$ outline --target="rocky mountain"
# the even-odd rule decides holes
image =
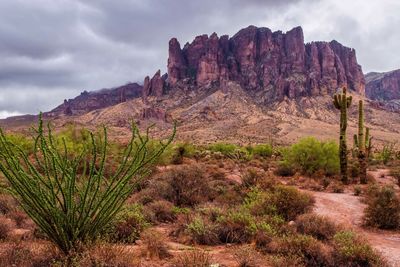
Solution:
[[[381,73],[373,72],[369,73],[365,76],[366,82],[366,96],[371,99],[378,100],[391,100],[400,99],[400,69],[392,71]]]
[[[400,139],[400,118],[397,113],[388,112],[393,109],[387,102],[365,99],[366,92],[370,97],[370,89],[365,90],[365,80],[360,66],[357,62],[355,50],[344,46],[336,41],[304,43],[303,29],[297,27],[285,33],[279,31],[273,32],[267,28],[260,28],[249,26],[231,37],[225,35],[218,37],[216,33],[198,36],[190,43],[186,43],[182,48],[176,37],[169,40],[169,54],[166,75],[159,70],[151,77],[146,75],[142,86],[134,84],[92,92],[84,92],[74,99],[67,100],[55,109],[45,114],[57,126],[61,127],[67,123],[72,122],[91,128],[103,124],[108,125],[112,137],[124,139],[129,136],[130,121],[134,120],[143,129],[150,124],[156,123],[152,130],[156,136],[169,131],[173,121],[178,123],[177,140],[201,143],[206,143],[221,140],[238,143],[264,142],[271,139],[281,143],[292,143],[300,137],[312,135],[322,139],[336,138],[338,127],[338,111],[332,106],[332,94],[345,85],[353,96],[355,103],[359,99],[366,100],[366,120],[376,143]],[[32,122],[35,117],[21,117],[0,121],[0,124],[16,127]],[[356,130],[357,108],[355,104],[350,107],[349,139]],[[373,79],[367,74],[367,85],[386,75],[376,73]]]
[[[47,116],[55,116],[63,114],[66,115],[80,115],[89,112],[93,110],[104,108],[124,102],[140,96],[142,93],[143,87],[136,83],[130,83],[116,88],[108,89],[104,89],[90,92],[86,91],[83,92],[78,96],[73,99],[64,100],[64,103],[60,105],[51,111],[46,113]]]
[[[225,87],[227,81],[236,81],[246,90],[258,93],[258,98],[262,98],[267,103],[284,99],[284,97],[293,98],[304,96],[314,96],[332,94],[339,87],[345,86],[363,95],[365,88],[365,82],[361,67],[357,62],[355,50],[344,46],[336,41],[328,42],[315,42],[304,44],[303,32],[301,27],[297,27],[285,33],[280,31],[274,32],[267,28],[258,28],[253,25],[241,30],[231,38],[225,35],[218,37],[215,32],[210,36],[205,35],[197,36],[192,43],[186,43],[182,49],[177,39],[173,38],[169,43],[168,74],[169,85],[173,87],[181,81],[198,85],[196,86],[215,85]]]

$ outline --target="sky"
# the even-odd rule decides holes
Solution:
[[[60,104],[64,99],[73,98],[81,92],[118,86],[130,82],[142,82],[146,74],[151,76],[159,69],[166,73],[169,39],[176,36],[182,45],[198,35],[216,33],[233,35],[241,29],[251,25],[278,30],[287,31],[296,26],[302,26],[306,42],[336,40],[345,45],[356,49],[358,61],[362,66],[364,73],[372,71],[388,71],[400,68],[400,57],[396,54],[400,46],[400,0],[228,0],[33,0],[0,0],[0,119],[9,116],[50,110]]]

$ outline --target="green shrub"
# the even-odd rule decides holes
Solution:
[[[277,238],[267,247],[267,251],[274,254],[283,255],[289,258],[297,258],[301,265],[299,266],[332,266],[332,257],[328,248],[326,245],[310,236],[304,235],[290,235],[279,238]]]
[[[209,150],[215,152],[219,152],[226,156],[228,156],[234,153],[237,148],[239,147],[233,144],[219,142],[209,145],[208,148]]]
[[[334,236],[338,229],[336,225],[328,219],[312,213],[307,213],[309,214],[304,214],[299,216],[296,220],[297,231],[303,234],[310,235],[319,240],[330,240]]]
[[[314,204],[314,200],[311,195],[301,192],[297,189],[293,187],[287,186],[276,186],[272,194],[271,200],[273,205],[277,208],[277,213],[287,220],[293,220],[299,215],[305,213],[311,209],[313,204]]]
[[[356,236],[356,234],[350,231],[342,231],[335,234],[333,239],[334,251],[334,258],[336,266],[373,266],[380,267],[387,266],[386,264],[379,254],[378,254],[366,243]]]
[[[366,225],[376,227],[383,229],[395,229],[400,227],[400,201],[392,187],[385,186],[373,194],[370,195],[370,199],[367,200],[368,206],[365,210],[365,221]]]
[[[288,149],[283,151],[283,158],[285,163],[289,167],[300,171],[305,174],[311,175],[315,173],[320,170],[324,171],[325,174],[330,175],[337,174],[339,170],[339,166],[338,147],[336,143],[332,141],[326,142],[321,142],[316,139],[312,137],[308,137],[300,140],[299,142],[293,145]]]
[[[197,216],[187,225],[186,230],[187,234],[191,237],[192,242],[196,244],[205,245],[215,245],[220,243],[219,238],[217,234],[216,227],[216,225],[211,222],[207,221],[206,221],[201,217]]]
[[[135,188],[134,184],[147,174],[149,169],[172,141],[175,131],[167,142],[161,145],[155,150],[148,150],[149,137],[140,135],[139,130],[134,126],[131,140],[124,151],[121,163],[113,175],[107,176],[105,174],[108,151],[107,132],[105,128],[101,138],[95,138],[93,134],[89,134],[89,139],[78,156],[71,156],[65,138],[61,140],[62,150],[51,131],[50,125],[45,132],[41,118],[36,134],[32,157],[30,157],[9,140],[1,130],[0,135],[0,169],[11,186],[6,189],[14,195],[24,210],[47,236],[63,253],[68,254],[72,251],[80,250],[85,243],[92,241],[99,235],[118,213],[126,200]],[[78,172],[79,168],[85,171]]]
[[[143,214],[143,207],[139,205],[135,204],[125,205],[118,214],[107,231],[106,235],[109,236],[111,242],[133,243],[139,239],[141,232],[146,229],[149,225],[145,218]]]
[[[263,158],[268,158],[272,156],[273,154],[273,149],[271,145],[267,144],[258,144],[260,145],[256,145],[252,147],[251,146],[251,151],[250,151],[252,155],[257,156]]]

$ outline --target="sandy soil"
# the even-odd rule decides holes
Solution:
[[[370,244],[386,258],[391,266],[396,267],[400,267],[400,232],[388,231],[373,230],[362,227],[362,221],[365,205],[361,202],[359,197],[346,193],[347,194],[342,194],[319,192],[310,192],[315,196],[316,202],[314,211],[318,214],[328,217],[338,223],[343,224],[355,230],[368,240]],[[391,178],[389,176],[381,177],[380,173],[388,173],[384,170],[378,170],[370,173],[376,178],[379,183],[389,183]]]

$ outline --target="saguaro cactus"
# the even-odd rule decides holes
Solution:
[[[360,183],[365,184],[367,183],[367,170],[369,155],[371,150],[372,144],[372,139],[369,135],[369,129],[370,128],[366,127],[364,136],[364,112],[363,101],[359,99],[359,110],[358,131],[358,135],[354,134],[354,146],[359,163],[360,175]]]
[[[340,110],[340,128],[339,149],[340,169],[341,175],[341,179],[343,183],[348,183],[347,164],[347,144],[346,140],[347,120],[347,110],[350,106],[352,101],[352,96],[347,96],[347,90],[344,86],[342,93],[335,94],[333,98],[333,102],[335,107]]]

